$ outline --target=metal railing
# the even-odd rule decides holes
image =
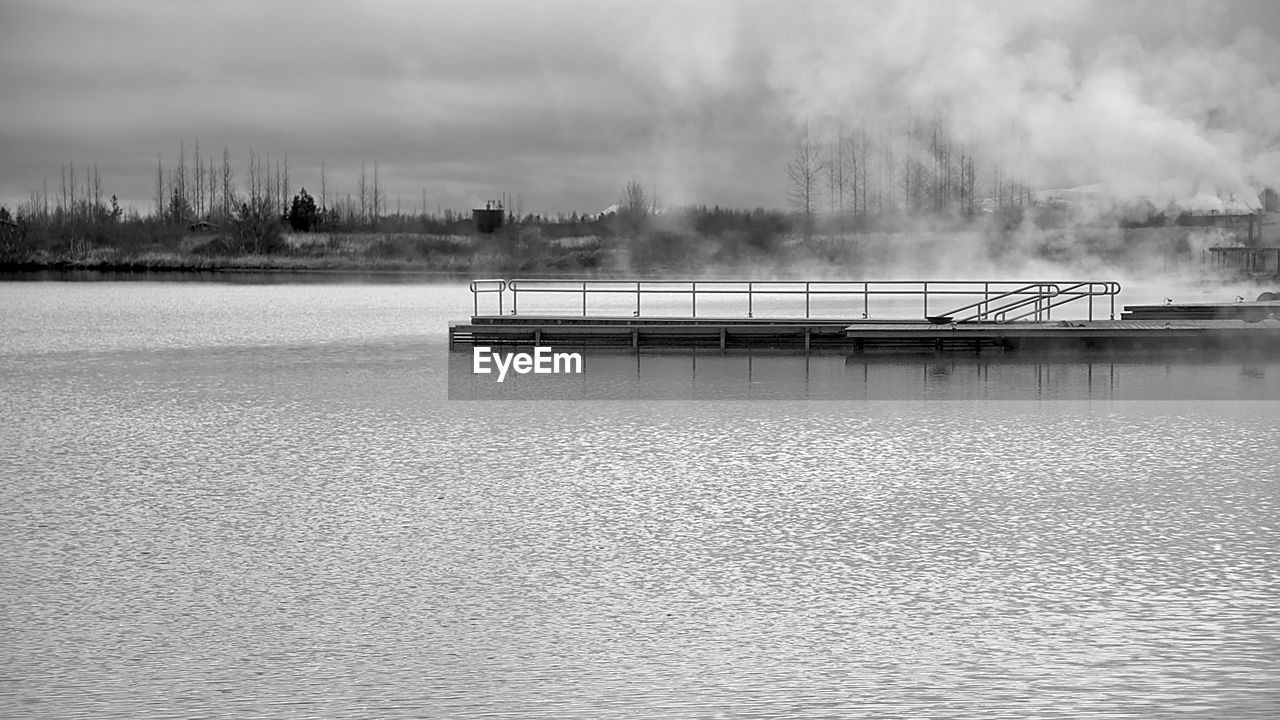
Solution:
[[[996,322],[1013,321],[1044,312],[1046,319],[1053,308],[1087,298],[1088,320],[1093,321],[1093,298],[1101,296],[1109,298],[1109,320],[1115,320],[1115,298],[1120,292],[1120,284],[1116,282],[1104,282],[1088,281],[1071,284],[1067,283],[1059,284],[1054,296],[1043,299],[1041,306],[1010,316],[1010,312],[1017,310],[1020,306],[1010,306],[1003,308],[993,316]]]
[[[643,280],[489,279],[472,281],[473,307],[477,316],[481,294],[497,294],[498,315],[504,314],[504,295],[511,291],[511,315],[519,315],[520,297],[553,296],[572,297],[573,314],[588,317],[591,310],[609,298],[627,296],[634,296],[633,317],[644,317],[644,298],[652,296],[687,297],[690,318],[699,318],[699,299],[736,296],[746,300],[746,317],[753,318],[762,301],[779,297],[804,297],[804,319],[812,318],[813,306],[823,299],[838,298],[832,319],[872,318],[872,299],[913,297],[920,298],[920,317],[933,322],[1005,322],[1027,318],[1049,320],[1054,309],[1070,303],[1085,302],[1089,321],[1094,319],[1094,298],[1109,298],[1109,318],[1115,318],[1115,296],[1120,292],[1120,283],[1096,281],[966,281],[937,280],[828,281]],[[935,310],[948,298],[963,303],[946,311]],[[558,310],[564,314],[569,308],[562,306]]]
[[[506,281],[502,279],[480,279],[474,280],[470,283],[470,290],[473,295],[473,316],[479,316],[479,299],[482,294],[496,293],[498,302],[498,315],[503,315],[503,295],[508,286]]]
[[[1053,308],[1087,298],[1088,320],[1094,320],[1093,297],[1109,297],[1109,319],[1114,319],[1114,298],[1120,291],[1120,283],[1105,281],[1087,281],[1083,282],[1054,282],[1029,284],[1015,290],[984,297],[983,300],[960,307],[948,313],[952,322],[985,321],[1006,322],[1031,317],[1037,320],[1049,320]],[[963,315],[967,311],[974,311],[967,315]]]

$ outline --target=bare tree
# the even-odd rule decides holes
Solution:
[[[194,186],[193,209],[197,218],[202,217],[204,212],[204,176],[199,149],[198,137],[194,141],[193,153],[194,163],[193,175],[194,179]]]
[[[641,232],[647,224],[650,208],[650,201],[642,183],[637,179],[633,179],[627,182],[618,200],[617,216],[622,225],[624,232],[630,235],[635,235]]]
[[[279,162],[277,161],[273,164],[270,154],[266,154],[266,161],[264,174],[265,184],[265,188],[263,196],[268,207],[275,208],[279,201],[280,171]]]
[[[809,240],[813,231],[813,214],[820,190],[819,180],[827,165],[826,161],[822,159],[820,145],[811,138],[807,121],[802,129],[798,132],[794,141],[792,159],[787,166],[787,173],[791,183],[790,199],[794,208],[804,216],[804,237]]]
[[[883,215],[888,212],[894,212],[896,208],[893,191],[896,162],[894,144],[890,132],[884,125],[879,130],[880,144],[880,151],[877,155],[878,164],[877,171],[878,186],[877,195],[877,214]]]
[[[164,218],[165,201],[164,182],[163,168],[161,155],[158,152],[157,157],[157,168],[155,192],[156,214],[157,218]]]
[[[843,128],[839,127],[833,137],[827,144],[828,155],[827,162],[827,180],[828,210],[831,215],[843,219],[844,170],[843,143]]]
[[[385,199],[380,191],[379,172],[378,162],[375,160],[372,189],[372,224],[375,230],[382,212]]]
[[[290,201],[290,185],[288,155],[286,150],[283,155],[283,162],[282,181],[279,188],[280,193],[279,196],[278,205],[282,210],[282,214],[288,212]]]
[[[77,207],[75,179],[74,162],[69,160],[69,169],[68,174],[70,198],[68,208],[69,216],[74,219],[77,215]]]
[[[180,139],[180,151],[177,168],[174,172],[171,183],[175,202],[171,201],[171,209],[176,214],[175,221],[180,221],[184,219],[181,214],[182,210],[190,207],[189,196],[189,189],[187,179],[187,170],[185,158],[185,142]]]
[[[899,169],[899,182],[902,192],[904,214],[910,216],[919,211],[923,203],[924,168],[920,156],[919,148],[922,131],[921,124],[915,114],[909,108],[905,121],[904,135],[901,145],[901,165]]]
[[[213,156],[211,153],[206,160],[206,168],[207,176],[206,183],[208,190],[207,213],[210,218],[216,213],[218,198],[217,185],[218,187],[218,176],[214,161]]]
[[[870,188],[870,181],[871,156],[873,145],[870,132],[864,127],[859,128],[855,145],[856,149],[855,156],[858,160],[854,169],[854,173],[857,183],[854,188],[855,213],[865,217],[869,214],[868,195]],[[861,208],[859,213],[858,208],[858,198],[861,193]]]
[[[962,145],[960,149],[959,166],[959,179],[958,198],[962,214],[967,218],[972,218],[976,212],[975,191],[976,177],[975,160],[972,145]]]
[[[67,170],[66,166],[60,166],[60,184],[61,190],[57,208],[57,214],[64,217],[68,206],[68,191]]]
[[[92,216],[96,219],[100,217],[103,208],[102,203],[102,191],[100,175],[96,162],[93,166],[92,179],[89,186],[90,187],[91,209]]]
[[[224,221],[230,218],[232,214],[235,201],[235,196],[233,184],[233,170],[231,165],[229,149],[224,145],[223,153],[221,182],[222,200]]]
[[[359,198],[360,221],[365,222],[368,217],[368,194],[365,163],[362,162],[361,169],[357,184],[357,191]]]

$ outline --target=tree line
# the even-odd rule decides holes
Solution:
[[[326,166],[322,160],[318,188],[297,187],[292,183],[288,152],[276,158],[250,148],[242,176],[237,172],[229,148],[223,147],[219,155],[202,153],[198,140],[191,149],[182,140],[175,158],[167,163],[161,154],[156,156],[151,212],[122,208],[117,197],[104,198],[101,176],[96,164],[78,169],[73,161],[59,168],[58,186],[51,188],[47,178],[7,215],[32,226],[68,226],[115,221],[144,222],[174,225],[205,223],[228,226],[250,217],[271,217],[290,224],[301,222],[308,229],[322,224],[339,225],[349,229],[376,228],[379,221],[391,214],[391,200],[381,177],[379,162],[361,163],[353,191],[338,194],[330,185]],[[427,211],[425,189],[418,217],[442,216],[450,221],[463,214],[450,210]],[[395,215],[402,215],[397,198]]]
[[[874,126],[867,124],[837,125],[819,136],[806,121],[795,133],[786,170],[789,184],[788,203],[798,216],[805,234],[812,233],[821,217],[840,232],[882,228],[904,218],[937,217],[970,220],[985,212],[999,213],[1031,204],[1031,187],[1014,173],[1006,172],[996,160],[984,157],[974,143],[958,140],[947,112],[937,108],[930,115],[909,112],[897,122]]]

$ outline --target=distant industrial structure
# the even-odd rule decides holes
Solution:
[[[1259,276],[1280,278],[1280,195],[1272,188],[1268,187],[1259,194],[1260,208],[1248,214],[1225,214],[1191,215],[1182,219],[1182,224],[1223,228],[1234,233],[1238,245],[1213,247],[1209,249],[1210,264],[1217,270],[1252,276]]]
[[[1215,270],[1253,276],[1269,276],[1280,277],[1280,247],[1234,247],[1214,247],[1209,249],[1210,263]]]
[[[1170,185],[1168,195],[1125,196],[1104,183],[1070,188],[1034,191],[1031,195],[1032,204],[1065,212],[1070,216],[1097,217],[1119,222],[1124,228],[1171,227],[1213,229],[1215,240],[1222,244],[1202,252],[1202,263],[1219,271],[1254,276],[1280,277],[1280,196],[1274,188],[1267,187],[1258,194],[1256,202],[1244,202],[1235,197],[1223,198],[1210,195],[1186,196],[1187,189]],[[994,212],[993,201],[984,201],[984,211]]]

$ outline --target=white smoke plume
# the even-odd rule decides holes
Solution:
[[[1091,0],[1045,3],[981,0],[884,2],[836,0],[779,3],[750,1],[667,4],[634,12],[641,28],[633,55],[671,95],[676,109],[750,96],[759,100],[746,111],[786,118],[792,124],[892,126],[911,112],[945,111],[953,138],[979,148],[981,156],[1039,188],[1093,185],[1115,198],[1143,197],[1196,210],[1258,207],[1260,189],[1280,185],[1280,51],[1275,39],[1250,28],[1247,13],[1224,18],[1221,4],[1191,1],[1115,3]],[[1261,4],[1254,11],[1274,15],[1279,10]]]

